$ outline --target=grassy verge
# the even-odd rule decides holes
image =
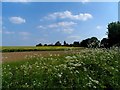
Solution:
[[[6,63],[3,64],[3,84],[2,82],[3,88],[41,88],[45,89],[49,88],[68,89],[66,88],[73,89],[80,89],[84,90],[85,89],[87,90],[97,88],[102,90],[104,88],[110,89],[111,88],[114,90],[115,88],[115,90],[120,88],[120,50],[118,49],[105,50],[103,49],[85,49],[73,55],[57,56],[56,57],[51,55],[49,56],[51,57],[43,58],[45,57],[36,56],[28,57],[29,60],[27,61],[22,62]]]

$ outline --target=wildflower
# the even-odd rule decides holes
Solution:
[[[36,67],[39,68],[38,64]]]
[[[87,71],[86,67],[83,67],[84,71]]]
[[[74,72],[79,73],[79,71],[77,70]]]
[[[73,60],[74,59],[78,58],[76,56],[72,56]]]
[[[52,54],[49,55],[52,56]]]
[[[68,59],[72,59],[72,57],[71,56],[67,56],[64,58]]]
[[[62,74],[58,73],[58,77],[62,77]]]
[[[93,88],[98,88],[95,86],[93,86]]]
[[[11,65],[8,64],[7,66],[9,67]]]

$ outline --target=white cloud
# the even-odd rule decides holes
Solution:
[[[90,14],[88,13],[81,13],[77,15],[73,15],[70,11],[65,11],[63,12],[57,12],[50,14],[46,17],[44,18],[47,19],[55,19],[60,18],[61,19],[65,19],[78,20],[85,21],[94,17]]]
[[[71,26],[76,24],[78,23],[72,22],[60,22],[59,21],[58,26],[64,27]]]
[[[31,34],[28,32],[19,32],[20,35],[25,36],[29,36]]]
[[[15,32],[9,31],[4,31],[5,34],[15,34]]]
[[[59,26],[56,24],[51,24],[46,27],[53,28],[57,28]]]
[[[55,29],[57,31],[69,34],[70,34],[75,30],[71,27],[73,26],[77,24],[77,23],[70,21],[72,22],[68,22],[66,21],[64,22],[60,22],[51,24],[44,26],[40,25],[36,28],[41,29],[50,29],[48,28]]]
[[[96,26],[96,29],[100,30],[101,28],[102,30],[102,26],[98,26],[100,25]]]
[[[90,2],[90,0],[81,0],[81,2],[86,3],[86,2]]]
[[[68,36],[67,39],[74,40],[80,40],[80,36],[74,35],[70,36]]]
[[[36,27],[39,29],[43,29],[54,28],[59,28],[57,29],[62,28],[68,28],[72,26],[77,24],[77,23],[70,21],[72,22],[66,22],[68,21],[64,22],[60,22],[51,24],[44,26],[40,25]]]
[[[46,29],[46,27],[41,25],[37,26],[38,29]]]
[[[78,23],[72,22],[59,22],[57,23],[48,25],[49,28],[53,28],[62,27],[69,27],[74,25]]]
[[[26,22],[27,21],[23,18],[19,17],[11,17],[9,18],[10,22],[11,22],[15,24],[21,24]]]
[[[60,30],[65,33],[70,34],[75,30],[71,28],[67,28]]]

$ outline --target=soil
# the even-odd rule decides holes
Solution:
[[[59,56],[69,54],[74,52],[68,51],[32,51],[30,52],[12,52],[2,53],[2,62],[8,62],[12,61],[25,60],[25,57],[28,56],[40,55],[42,57],[49,57],[50,55],[55,56]]]

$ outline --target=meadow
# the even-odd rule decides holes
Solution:
[[[109,89],[117,90],[120,89],[120,50],[119,48],[105,49],[91,49],[83,48],[85,49],[77,50],[72,49],[69,51],[74,53],[68,53],[64,55],[55,54],[51,54],[51,53],[46,57],[42,56],[41,54],[37,54],[26,57],[25,60],[21,61],[11,62],[3,62],[2,69],[3,69],[2,76],[2,84],[3,90],[6,88],[14,88],[18,89],[22,88],[33,89],[39,89],[37,88],[46,89],[50,88],[59,89],[78,89],[83,90],[96,89],[104,90],[104,88]]]

